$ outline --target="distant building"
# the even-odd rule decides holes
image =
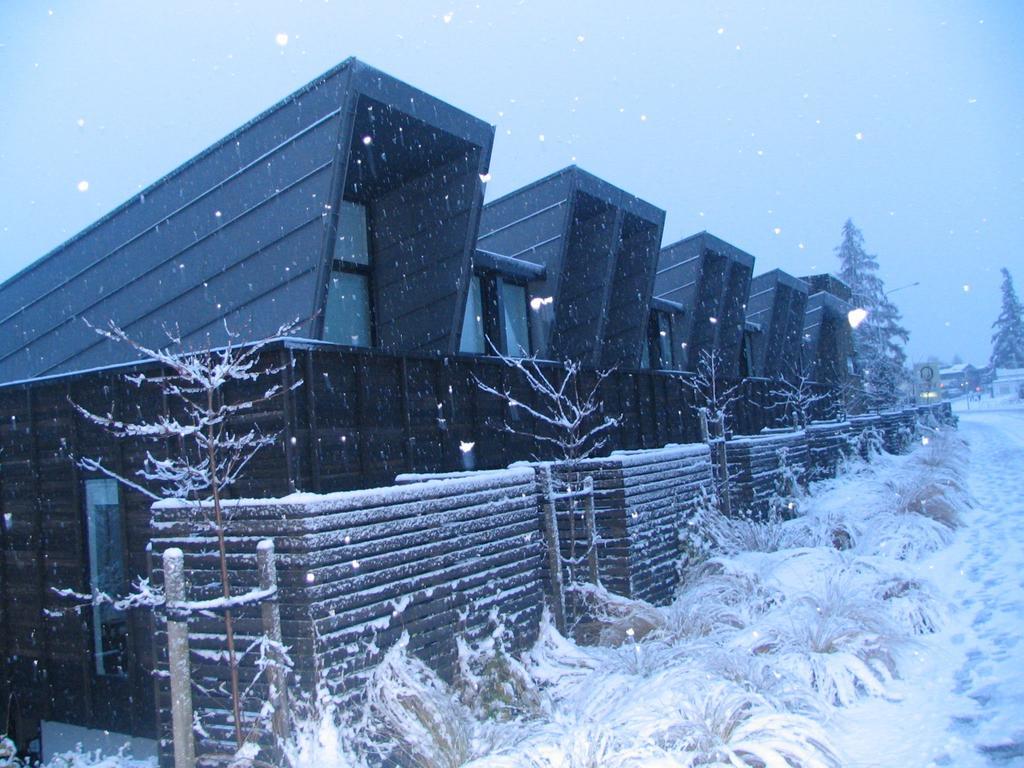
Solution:
[[[1002,397],[1013,396],[1024,397],[1024,368],[1016,369],[996,369],[992,383],[992,395],[995,397]]]
[[[939,369],[939,387],[944,397],[954,397],[971,392],[978,391],[981,387],[983,371],[968,363],[962,363],[944,367]]]

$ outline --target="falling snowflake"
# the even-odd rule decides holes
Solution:
[[[280,32],[275,35],[275,42],[278,46],[283,47],[287,45],[289,41],[289,37],[287,33]]]
[[[77,183],[77,190],[80,192],[88,192],[90,185],[87,180],[82,180]]]

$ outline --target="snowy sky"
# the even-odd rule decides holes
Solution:
[[[350,54],[497,125],[489,200],[572,162],[668,210],[665,244],[704,228],[757,256],[756,273],[779,267],[795,274],[836,269],[833,250],[847,216],[860,226],[890,288],[921,282],[893,294],[911,331],[910,358],[961,356],[978,365],[988,360],[991,323],[998,312],[999,266],[1009,266],[1024,289],[1024,262],[1019,243],[1024,224],[1024,8],[1017,2],[660,2],[346,2],[335,0],[256,2],[38,2],[2,0],[0,14],[0,280],[5,279],[199,151]]]

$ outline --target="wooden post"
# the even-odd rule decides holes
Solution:
[[[716,453],[721,472],[720,492],[722,513],[728,517],[732,515],[729,470],[728,466],[724,412],[720,412],[718,418],[718,424],[719,434],[715,446]]]
[[[195,768],[195,745],[193,731],[193,716],[187,616],[179,615],[175,613],[185,601],[184,557],[180,548],[168,548],[163,555],[163,563],[166,603],[168,611],[167,632],[171,696],[172,730],[175,768]]]
[[[542,465],[537,468],[542,497],[542,530],[547,550],[550,584],[552,595],[552,607],[556,627],[560,633],[566,633],[565,601],[556,507],[553,492],[550,466]]]
[[[594,479],[589,475],[584,478],[583,487],[585,506],[585,522],[588,539],[587,559],[590,582],[596,585],[600,585],[599,574],[599,566],[597,548],[597,536],[596,523]]]
[[[267,670],[267,676],[270,693],[270,702],[273,707],[272,730],[276,738],[281,742],[289,737],[288,712],[288,703],[286,670],[282,653],[282,633],[279,604],[277,594],[277,580],[276,559],[274,543],[271,539],[263,539],[257,545],[257,562],[260,590],[274,590],[273,597],[263,600],[261,607],[263,631],[266,637],[273,645],[271,649],[271,663]]]

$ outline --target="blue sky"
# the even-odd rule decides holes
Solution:
[[[852,216],[881,263],[888,288],[921,283],[893,294],[911,331],[910,358],[961,356],[979,365],[989,358],[990,325],[998,312],[999,266],[1009,266],[1024,290],[1024,260],[1018,244],[1024,225],[1024,7],[1012,2],[703,3],[511,2],[347,2],[318,0],[266,2],[10,2],[0,4],[0,275],[3,280],[257,113],[351,54],[497,125],[489,199],[573,162],[667,210],[665,244],[704,228],[757,256],[756,272],[779,267],[795,274],[836,269],[834,249],[843,220]]]

